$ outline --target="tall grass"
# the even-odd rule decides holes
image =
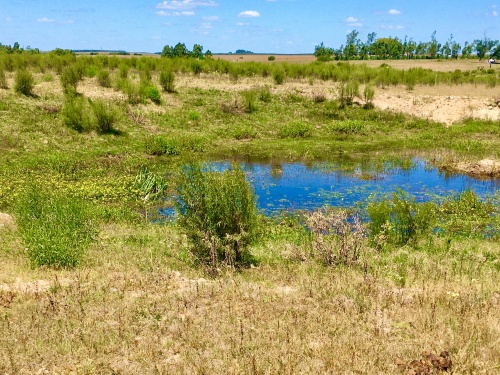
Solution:
[[[33,75],[30,71],[22,69],[24,70],[18,70],[15,77],[15,81],[14,90],[18,93],[27,96],[33,96],[33,90],[35,82]]]
[[[16,207],[16,214],[18,227],[24,242],[27,247],[28,256],[33,266],[47,266],[55,268],[69,268],[76,267],[80,262],[85,251],[93,239],[96,232],[90,209],[85,202],[76,198],[67,196],[47,193],[35,186],[30,186],[20,199]]]

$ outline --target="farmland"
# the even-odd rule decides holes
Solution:
[[[500,365],[500,262],[498,194],[485,201],[467,191],[438,202],[417,202],[402,192],[378,202],[362,202],[372,220],[356,222],[358,207],[287,213],[270,218],[258,213],[246,230],[230,238],[219,238],[226,252],[232,242],[245,244],[244,258],[203,259],[187,224],[157,215],[171,196],[183,194],[183,168],[204,160],[257,160],[261,162],[337,162],[345,169],[361,169],[365,160],[404,163],[417,155],[448,173],[467,172],[481,178],[500,178],[500,109],[494,98],[499,96],[500,64],[491,68],[474,60],[442,61],[384,61],[324,63],[277,55],[273,62],[259,56],[218,56],[204,60],[149,57],[79,56],[68,54],[0,55],[0,213],[0,328],[0,373],[60,373],[255,373],[410,373],[419,366],[440,373],[451,369],[457,373],[496,373]],[[209,184],[241,183],[221,173],[199,183],[208,196],[221,197]],[[199,247],[215,248],[218,243],[212,238],[199,240]]]

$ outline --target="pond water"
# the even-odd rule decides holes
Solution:
[[[435,200],[470,189],[483,198],[492,197],[500,188],[500,180],[481,180],[463,175],[447,175],[420,159],[382,161],[368,160],[356,163],[334,162],[320,162],[307,165],[303,163],[261,163],[239,162],[255,191],[259,210],[268,215],[284,211],[309,210],[320,208],[326,205],[340,207],[350,207],[368,200],[391,195],[400,188],[418,201]],[[230,167],[230,162],[218,162],[210,165],[221,171]],[[168,214],[168,209],[163,212]]]

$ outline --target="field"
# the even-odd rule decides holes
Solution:
[[[246,230],[217,237],[204,226],[219,210],[229,216],[233,195],[247,190],[229,175],[200,173],[197,187],[215,199],[210,207],[197,207],[205,215],[194,230],[187,220],[166,220],[157,215],[169,196],[187,194],[182,174],[193,161],[230,160],[273,162],[330,160],[346,170],[394,162],[404,164],[414,156],[422,156],[448,173],[461,171],[487,179],[500,177],[500,108],[494,99],[499,96],[500,65],[490,68],[475,61],[379,61],[323,64],[311,62],[307,56],[276,56],[275,62],[267,62],[267,56],[219,56],[207,61],[145,57],[49,55],[0,57],[0,202],[0,374],[53,374],[184,374],[451,373],[492,374],[500,372],[500,195],[483,202],[469,192],[439,202],[417,203],[404,193],[345,210],[286,213],[276,217],[237,218]],[[367,210],[372,221],[357,223],[357,209]],[[20,84],[22,74],[33,79],[27,93]]]

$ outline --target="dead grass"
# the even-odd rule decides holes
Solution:
[[[162,373],[168,374],[223,373],[273,374],[278,373],[398,373],[401,366],[420,359],[422,351],[437,353],[448,351],[454,373],[493,373],[498,370],[500,354],[500,278],[498,272],[485,264],[484,254],[500,251],[498,244],[458,243],[446,254],[435,255],[401,250],[394,254],[382,255],[374,252],[366,258],[368,267],[324,267],[314,262],[264,264],[237,274],[230,273],[218,279],[208,279],[182,262],[184,241],[172,228],[158,225],[145,225],[138,228],[114,224],[103,228],[99,242],[88,256],[87,265],[76,271],[31,270],[18,262],[18,255],[2,255],[0,283],[0,372],[8,374],[57,373],[116,373],[129,374]],[[19,243],[15,232],[10,232],[1,245],[19,249]],[[460,249],[469,247],[478,250],[460,255]],[[403,264],[399,261],[404,255],[409,259]],[[272,250],[278,254],[284,250],[279,247]]]

